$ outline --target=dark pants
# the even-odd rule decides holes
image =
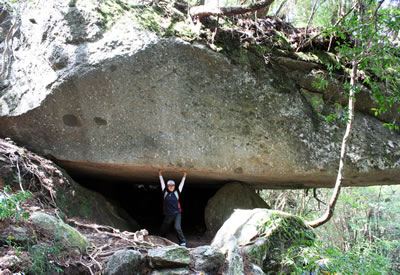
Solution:
[[[174,222],[174,228],[176,232],[176,234],[180,244],[185,243],[186,243],[185,238],[183,232],[181,228],[181,213],[178,214],[169,216],[165,216],[161,227],[160,234],[163,237],[167,237],[167,234],[172,223]]]

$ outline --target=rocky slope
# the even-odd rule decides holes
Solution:
[[[22,11],[18,30],[12,39],[13,58],[3,79],[0,97],[0,137],[10,137],[38,153],[51,157],[70,171],[94,176],[155,182],[157,168],[185,169],[190,172],[192,184],[222,181],[241,181],[260,187],[281,188],[326,187],[333,186],[344,123],[326,124],[317,113],[333,111],[326,99],[337,98],[341,88],[340,82],[334,80],[326,91],[317,90],[312,84],[323,64],[316,62],[304,62],[298,58],[267,47],[254,47],[250,44],[227,41],[225,30],[216,37],[217,47],[208,47],[196,27],[185,21],[186,15],[172,7],[152,7],[130,6],[121,1],[29,1]],[[346,185],[398,184],[400,160],[400,135],[382,127],[382,121],[358,111],[347,159]],[[274,44],[290,50],[283,37],[271,36]],[[312,104],[313,95],[326,100],[318,106]],[[369,104],[366,95],[360,110]]]

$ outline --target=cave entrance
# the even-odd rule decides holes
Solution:
[[[74,180],[83,186],[91,190],[99,193],[106,197],[110,202],[126,211],[141,227],[147,229],[151,235],[159,235],[159,231],[163,218],[162,210],[163,208],[163,198],[160,183],[155,180],[155,183],[131,181],[117,181],[110,179],[105,180],[96,178],[80,177],[73,176]],[[205,243],[210,240],[210,236],[206,236],[206,227],[204,217],[204,212],[208,201],[217,191],[221,187],[221,183],[209,184],[192,184],[187,180],[183,189],[180,200],[182,209],[182,228],[186,238],[188,239],[188,243],[192,242],[192,247],[197,241],[200,245],[202,241]],[[177,242],[174,230],[171,228],[168,238],[172,241]],[[180,179],[174,179],[178,186]]]

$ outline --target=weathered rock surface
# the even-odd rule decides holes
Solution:
[[[210,198],[205,209],[204,216],[207,230],[214,235],[231,215],[235,209],[244,209],[265,208],[270,209],[270,206],[260,197],[258,195],[252,187],[239,183],[225,184],[221,189],[220,188],[212,198]]]
[[[110,258],[107,265],[105,272],[106,275],[138,275],[142,274],[142,271],[144,267],[144,259],[143,255],[139,252],[134,250],[122,250],[114,253]]]
[[[16,243],[24,245],[28,245],[31,241],[32,237],[30,233],[26,228],[13,226],[14,225],[10,225],[8,230],[6,231],[2,230],[2,232],[0,232],[0,241],[4,243],[7,239],[11,239]],[[1,191],[0,194],[0,203],[2,203],[1,198]]]
[[[158,248],[149,250],[148,255],[149,263],[152,268],[168,268],[181,267],[188,266],[191,262],[189,249],[184,247],[176,246],[168,246],[166,247]]]
[[[223,253],[218,249],[214,247],[210,246],[201,246],[193,249],[192,252],[192,258],[194,262],[193,266],[195,270],[202,271],[209,275],[218,274],[218,272],[223,265],[225,261],[225,257]]]
[[[107,264],[106,274],[137,274],[170,275],[193,274],[199,274],[215,275],[219,273],[225,261],[225,256],[218,248],[207,245],[189,249],[184,247],[174,246],[167,246],[151,249],[142,254],[138,251],[124,249],[116,252],[110,258]],[[145,255],[146,261],[143,260]]]
[[[108,225],[117,228],[122,231],[130,231],[134,232],[142,228],[125,210],[110,201],[100,194],[84,187],[77,183],[66,173],[62,175],[67,178],[70,186],[59,186],[57,189],[57,195],[55,199],[58,206],[68,217],[79,217],[91,220],[95,223],[101,225]]]
[[[66,215],[69,218],[82,218],[91,220],[93,223],[112,226],[121,230],[135,231],[140,229],[140,226],[122,209],[114,205],[102,195],[96,192],[90,190],[78,184],[66,173],[49,160],[45,159],[30,151],[20,147],[9,141],[0,139],[0,188],[4,188],[5,185],[12,185],[11,178],[18,173],[11,168],[9,159],[10,155],[14,155],[21,156],[20,160],[21,173],[24,174],[23,180],[28,181],[30,176],[36,179],[41,175],[49,175],[45,180],[51,183],[54,190],[54,199],[57,206],[62,212],[62,215]],[[29,166],[25,164],[24,160],[28,160]],[[0,202],[2,199],[2,193],[0,190]],[[38,173],[35,176],[34,172]]]
[[[243,210],[239,209],[234,212],[217,233],[211,245],[220,248],[223,253],[227,254],[227,263],[225,267],[225,274],[233,274],[232,271],[244,270],[246,264],[243,259],[243,255],[247,256],[249,261],[256,266],[252,266],[256,273],[258,269],[257,266],[262,268],[263,271],[268,274],[276,274],[283,270],[285,274],[290,272],[290,266],[280,266],[280,259],[281,255],[287,253],[287,249],[296,247],[309,245],[315,240],[316,236],[312,229],[304,224],[300,218],[280,211],[265,209]]]
[[[66,224],[61,220],[47,214],[39,212],[35,212],[30,215],[29,219],[32,223],[37,226],[41,229],[47,232],[51,232],[52,237],[56,240],[60,241],[67,247],[77,247],[81,252],[85,250],[89,245],[87,238],[74,228]]]
[[[177,38],[164,38],[144,28],[140,21],[124,15],[127,9],[119,8],[116,24],[105,24],[106,16],[98,11],[108,5],[118,5],[111,1],[76,1],[76,5],[68,5],[68,1],[53,0],[27,3],[26,11],[22,13],[19,33],[13,40],[15,58],[8,70],[8,75],[0,95],[0,136],[9,137],[44,155],[52,155],[62,165],[77,172],[125,179],[134,177],[142,181],[156,181],[156,167],[184,168],[190,170],[191,182],[241,181],[264,187],[283,188],[333,185],[344,125],[324,124],[299,88],[307,89],[309,82],[299,84],[312,70],[314,66],[273,60],[258,72],[249,66],[235,65],[222,54],[216,53],[201,44],[189,43]],[[346,185],[398,184],[400,172],[400,135],[382,127],[381,122],[372,117],[357,112],[347,160]],[[323,111],[329,111],[329,106],[323,105]],[[292,63],[290,71],[285,66]]]

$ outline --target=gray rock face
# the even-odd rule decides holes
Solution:
[[[191,44],[176,38],[162,38],[140,26],[137,22],[124,15],[108,30],[101,27],[101,16],[96,8],[100,1],[77,1],[76,6],[68,6],[68,1],[52,0],[37,4],[29,2],[21,18],[20,36],[13,38],[15,59],[9,68],[8,85],[0,92],[0,136],[9,137],[41,154],[54,156],[65,167],[88,173],[125,178],[142,176],[142,181],[154,181],[157,167],[185,168],[191,172],[193,182],[223,181],[227,179],[241,181],[264,187],[292,187],[333,186],[343,129],[343,125],[330,125],[323,123],[296,84],[301,77],[290,78],[283,64],[276,60],[259,72],[254,72],[250,67],[233,65],[227,58],[199,44]],[[381,123],[372,117],[357,113],[347,161],[346,185],[398,184],[400,161],[400,136],[381,127]]]
[[[152,268],[166,268],[183,267],[187,266],[191,263],[190,254],[189,250],[185,247],[173,246],[169,246],[165,247],[159,248],[149,250],[148,253],[149,263]]]
[[[114,253],[110,258],[107,265],[105,272],[106,275],[138,275],[142,274],[142,271],[144,267],[144,259],[143,255],[139,252],[134,250],[122,250]]]
[[[238,245],[237,239],[233,236],[231,236],[231,237],[224,245],[221,249],[226,256],[226,263],[224,268],[222,272],[222,274],[226,275],[233,274],[245,274],[245,265],[242,253]]]
[[[220,250],[214,247],[210,246],[201,246],[193,249],[192,252],[192,257],[194,261],[194,269],[196,270],[205,272],[208,275],[218,274],[218,272],[224,263],[225,257]]]
[[[213,234],[215,234],[236,209],[270,208],[265,201],[258,196],[253,188],[239,183],[225,184],[208,202],[206,207],[204,216],[207,229]]]
[[[35,212],[30,215],[29,219],[32,223],[37,226],[43,230],[50,232],[56,240],[58,240],[68,247],[78,247],[81,252],[86,250],[85,249],[89,246],[89,242],[85,236],[78,231],[72,227],[66,224],[62,221],[54,217],[44,213],[39,212]]]
[[[266,274],[275,274],[282,271],[286,274],[290,274],[290,266],[280,266],[281,255],[287,253],[289,248],[293,250],[297,247],[310,245],[315,240],[316,236],[312,229],[304,224],[301,219],[290,214],[275,210],[263,209],[243,210],[239,209],[234,212],[217,233],[211,245],[219,248],[224,253],[228,255],[227,258],[228,263],[225,268],[225,274],[234,274],[228,272],[235,272],[244,268],[244,263],[242,258],[242,254],[248,255],[249,262],[257,266],[252,266],[252,269],[259,273],[259,266]]]

